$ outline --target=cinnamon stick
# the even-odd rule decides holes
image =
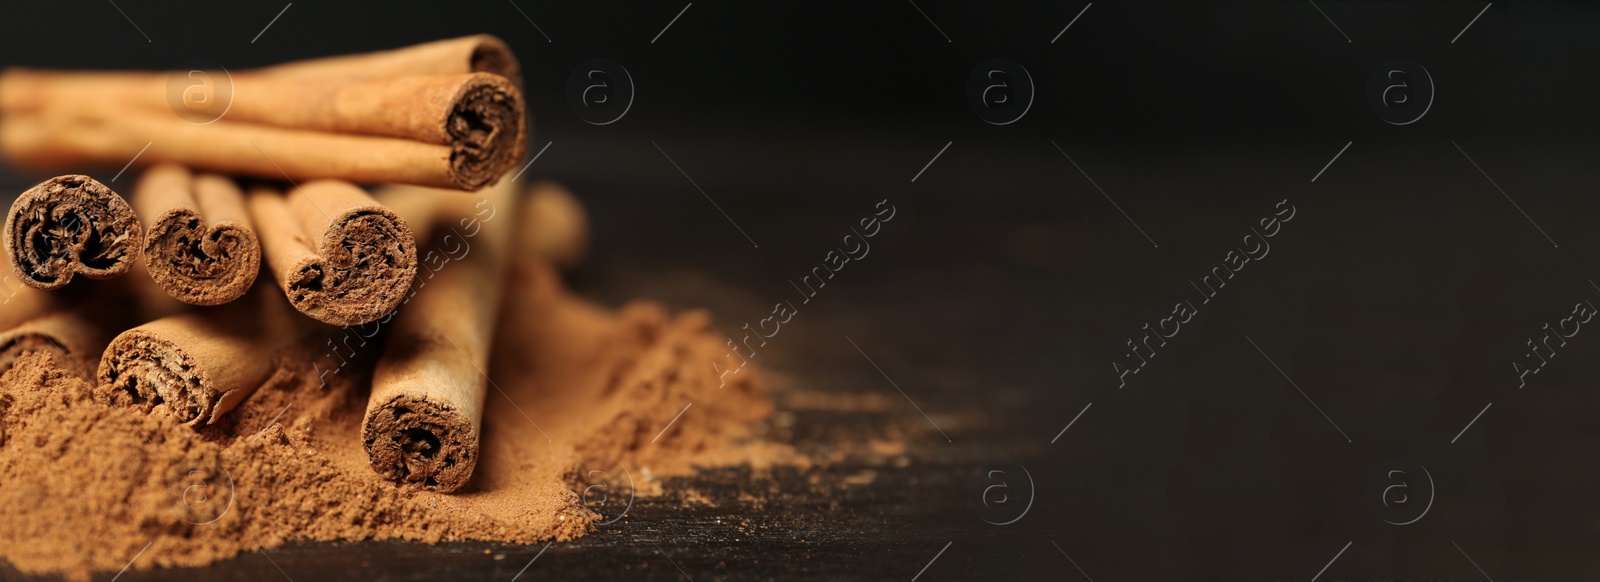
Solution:
[[[74,286],[54,291],[47,291],[20,284],[4,256],[0,257],[0,292],[0,372],[5,371],[23,351],[43,349],[68,358],[57,360],[62,365],[93,383],[93,370],[105,345],[120,330],[144,320],[176,312],[182,306],[157,289],[144,273],[142,264],[136,261],[126,276],[92,285]]]
[[[209,73],[216,84],[207,97],[224,103],[216,113],[229,127],[220,132],[188,131],[179,135],[233,134],[243,122],[287,129],[400,138],[448,147],[448,163],[453,173],[451,186],[475,190],[510,169],[525,152],[526,115],[521,92],[505,78],[485,73],[391,77],[298,78],[247,73],[226,76]],[[168,124],[194,125],[172,114],[168,80],[173,73],[64,72],[10,69],[0,74],[0,111],[31,116],[86,118],[79,126],[124,125],[122,115],[133,110]],[[12,158],[34,165],[72,163],[74,154],[93,162],[104,148],[84,148],[81,140],[48,132],[15,133]],[[166,147],[138,156],[139,163],[178,161],[220,171],[241,171],[234,166],[209,166],[220,161],[208,156],[168,160],[167,156],[184,156],[203,144],[175,147]],[[303,172],[297,165],[278,162],[292,178],[347,177]],[[169,143],[173,137],[162,135],[139,143]],[[35,148],[48,150],[50,155],[28,151]],[[277,177],[277,168],[266,176]]]
[[[581,263],[588,250],[589,227],[587,214],[581,203],[563,185],[548,181],[541,181],[533,184],[528,188],[519,217],[521,237],[532,251],[546,258],[559,267],[569,269]]]
[[[502,175],[522,157],[525,147],[526,114],[521,91],[504,77],[485,73],[369,78],[344,78],[291,82],[265,77],[246,77],[234,85],[236,98],[228,113],[228,120],[321,131],[405,138],[428,143],[451,146],[452,158],[463,158],[470,172],[491,178]]]
[[[455,491],[469,481],[476,465],[486,391],[490,344],[514,229],[511,218],[493,219],[497,213],[514,213],[515,189],[507,184],[492,189],[487,196],[443,198],[419,232],[427,232],[425,249],[463,249],[459,258],[435,261],[425,257],[431,273],[425,278],[419,274],[413,298],[396,316],[385,350],[376,366],[362,430],[363,444],[373,468],[385,478],[443,492]]]
[[[44,290],[57,289],[65,285],[78,273],[98,280],[126,273],[139,256],[143,233],[134,211],[124,199],[106,186],[85,175],[63,175],[46,181],[21,194],[11,205],[3,230],[4,243],[12,264],[12,272],[25,284]]]
[[[520,66],[515,56],[503,40],[487,33],[430,42],[383,51],[312,59],[281,64],[261,70],[265,73],[288,76],[315,77],[390,76],[428,74],[455,74],[473,72],[487,72],[507,78],[519,88],[522,84]]]
[[[561,184],[550,181],[538,181],[525,188],[518,204],[517,251],[534,253],[560,267],[570,269],[581,263],[587,252],[589,241],[589,226],[587,213],[581,202]],[[439,189],[407,185],[387,185],[377,189],[373,197],[403,217],[418,216],[419,220],[433,212],[437,205],[450,197],[448,192]],[[420,237],[426,236],[417,229],[423,226],[413,223],[414,231]]]
[[[147,169],[136,186],[133,203],[139,214],[149,220],[143,251],[144,264],[155,284],[172,297],[189,304],[209,306],[232,302],[249,290],[259,271],[261,249],[245,206],[243,194],[232,180],[212,174],[192,175],[186,168],[173,164],[159,164]]]
[[[416,242],[405,221],[356,186],[342,181],[323,180],[304,183],[286,196],[266,187],[253,188],[248,197],[250,211],[258,230],[270,269],[293,307],[318,321],[335,325],[360,325],[382,318],[399,306],[417,271]]]
[[[141,163],[164,161],[220,172],[276,179],[336,179],[369,183],[404,183],[456,189],[475,190],[490,183],[498,174],[453,155],[452,146],[394,138],[339,134],[221,121],[201,126],[174,118],[169,114],[120,111],[113,117],[53,116],[13,117],[0,123],[0,150],[11,163],[40,171],[91,164],[118,166],[136,158]]]
[[[26,322],[0,333],[0,372],[8,370],[23,353],[31,351],[47,351],[55,354],[64,369],[91,383],[94,379],[92,371],[111,337],[110,327],[90,315],[87,308],[56,311]]]
[[[383,51],[310,59],[245,71],[201,71],[207,79],[191,75],[192,71],[50,71],[10,68],[0,74],[0,111],[33,112],[65,104],[75,108],[88,104],[115,104],[129,98],[146,105],[167,106],[168,81],[176,75],[203,82],[199,85],[182,85],[200,90],[198,94],[230,104],[226,112],[234,114],[233,105],[255,110],[247,102],[257,99],[250,90],[240,90],[230,85],[245,84],[244,89],[254,89],[269,85],[289,86],[318,81],[338,83],[365,82],[379,78],[447,76],[462,76],[476,73],[504,78],[515,88],[521,88],[520,66],[504,41],[490,35],[474,35]],[[297,103],[285,102],[280,106],[297,107]],[[303,97],[327,97],[313,93]]]
[[[304,325],[298,325],[274,291],[264,287],[245,299],[208,312],[190,312],[158,319],[127,330],[113,338],[99,360],[95,398],[110,405],[137,407],[148,413],[170,415],[189,426],[202,426],[215,422],[260,387],[284,374],[279,359],[306,332]]]
[[[28,321],[60,309],[71,300],[60,293],[54,293],[23,284],[10,266],[9,256],[0,254],[0,281],[0,330],[8,330]]]

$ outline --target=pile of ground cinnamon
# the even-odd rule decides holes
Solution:
[[[0,556],[27,573],[59,573],[78,579],[123,568],[199,565],[295,539],[346,540],[397,538],[431,542],[468,539],[523,543],[570,539],[588,533],[599,518],[578,495],[580,467],[622,465],[636,476],[680,473],[699,463],[772,462],[773,445],[754,442],[750,426],[773,411],[757,373],[742,374],[721,386],[710,364],[724,353],[725,336],[713,330],[706,313],[670,314],[656,304],[638,302],[610,311],[569,294],[545,259],[524,255],[512,264],[492,361],[477,470],[467,485],[449,496],[386,480],[372,471],[360,437],[368,381],[359,373],[317,376],[306,358],[281,357],[273,380],[216,424],[197,429],[169,416],[101,404],[92,397],[91,386],[45,351],[25,354],[0,379]]]

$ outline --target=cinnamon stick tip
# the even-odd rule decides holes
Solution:
[[[49,179],[22,193],[11,205],[1,234],[6,250],[11,259],[13,272],[27,285],[44,290],[58,289],[69,283],[76,273],[99,280],[125,274],[138,258],[142,247],[143,230],[133,209],[122,197],[108,187],[86,175],[70,174]]]
[[[97,382],[92,395],[104,404],[137,408],[147,413],[159,413],[171,415],[181,422],[194,426],[204,424],[212,417],[216,400],[202,388],[210,382],[199,370],[193,356],[180,346],[156,333],[140,328],[134,328],[117,335],[107,346],[97,369]]]
[[[416,274],[417,256],[415,239],[407,223],[390,209],[376,203],[351,207],[331,217],[328,226],[315,247],[317,253],[299,259],[282,271],[281,285],[295,308],[316,320],[333,325],[360,325],[375,321],[394,311],[403,302]],[[314,181],[302,188],[312,188]]]
[[[447,493],[457,490],[470,479],[476,465],[479,435],[474,423],[448,404],[402,394],[369,409],[363,421],[363,444],[373,468],[385,478],[404,483],[415,483],[426,489]]]
[[[176,300],[195,305],[210,306],[228,303],[244,295],[254,282],[259,272],[261,253],[259,240],[251,227],[228,219],[208,225],[200,214],[189,208],[173,208],[164,212],[153,221],[144,243],[143,258],[151,277],[161,289]]]
[[[479,72],[461,84],[453,101],[454,105],[446,121],[445,131],[451,142],[450,167],[453,178],[462,188],[475,191],[493,184],[520,160],[527,150],[528,123],[524,98],[520,89],[509,80],[499,75]]]

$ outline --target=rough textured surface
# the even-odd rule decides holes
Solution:
[[[98,384],[93,391],[100,402],[173,417],[182,423],[196,427],[213,423],[262,386],[305,371],[307,365],[293,363],[309,361],[317,346],[306,340],[314,334],[305,320],[292,313],[273,288],[258,287],[244,300],[214,310],[184,313],[150,321],[116,335],[96,364]]]
[[[548,266],[530,259],[515,267],[491,375],[500,389],[485,410],[481,456],[475,477],[453,496],[386,481],[371,470],[358,440],[366,396],[359,367],[325,376],[325,389],[309,374],[266,386],[217,424],[195,431],[173,418],[94,402],[89,386],[40,353],[26,355],[0,379],[0,555],[25,573],[59,572],[83,580],[92,572],[112,573],[133,561],[132,569],[201,564],[295,540],[403,539],[424,541],[487,540],[525,544],[583,536],[600,516],[583,506],[576,483],[582,468],[626,458],[637,461],[635,473],[673,474],[700,462],[771,461],[772,448],[739,446],[753,437],[750,425],[773,410],[756,374],[747,373],[720,389],[705,363],[722,354],[722,337],[710,331],[703,313],[670,317],[659,307],[639,303],[614,313],[568,295]],[[683,401],[702,403],[676,420]],[[632,427],[622,439],[606,437],[620,426]],[[671,424],[671,430],[652,442],[651,436]]]
[[[400,394],[374,403],[363,424],[362,440],[373,468],[379,475],[394,481],[416,484],[430,490],[449,492],[457,490],[470,479],[477,464],[480,437],[477,423],[451,403],[431,401],[417,396]],[[450,349],[448,345],[439,345],[434,348]]]
[[[249,290],[259,272],[261,248],[244,205],[243,193],[230,179],[215,175],[194,176],[180,166],[162,163],[146,171],[135,188],[134,205],[140,215],[150,221],[144,242],[143,259],[150,276],[161,289],[174,298],[189,304],[211,306],[236,300]]]
[[[65,175],[50,179],[24,192],[12,204],[5,223],[3,238],[15,273],[25,284],[42,289],[56,289],[65,285],[78,273],[93,278],[110,278],[127,272],[138,257],[142,238],[142,229],[130,205],[108,187],[85,175]]]
[[[273,274],[295,308],[316,320],[335,325],[360,325],[375,321],[392,312],[402,301],[417,271],[416,242],[405,221],[355,186],[345,182],[324,180],[305,183],[285,196],[265,189],[252,190],[249,201],[254,222],[260,226],[263,246]]]
[[[110,337],[106,326],[96,319],[90,310],[80,308],[53,312],[0,333],[0,372],[7,370],[25,353],[35,351],[48,351],[58,356],[68,371],[85,380],[91,380],[97,356],[105,348]]]
[[[525,153],[527,124],[522,94],[516,86],[504,78],[488,74],[476,74],[468,77],[454,94],[442,128],[451,148],[451,163],[459,184],[472,191],[486,186],[515,166]]]

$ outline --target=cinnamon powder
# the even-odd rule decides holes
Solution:
[[[554,270],[538,258],[523,256],[513,266],[491,366],[480,457],[475,475],[460,491],[446,495],[388,481],[373,472],[359,440],[368,379],[359,373],[326,376],[326,388],[303,360],[283,359],[273,380],[217,424],[196,430],[173,418],[95,402],[89,385],[47,352],[26,353],[0,380],[0,556],[25,573],[60,573],[76,579],[121,568],[137,555],[131,568],[200,565],[295,539],[325,541],[397,538],[429,542],[470,539],[523,543],[570,539],[589,533],[600,516],[582,505],[580,467],[621,465],[640,475],[682,474],[698,464],[769,463],[790,454],[777,445],[756,441],[751,426],[772,413],[771,403],[754,368],[722,385],[709,364],[726,350],[705,313],[669,314],[659,305],[639,301],[612,312],[567,293]]]

